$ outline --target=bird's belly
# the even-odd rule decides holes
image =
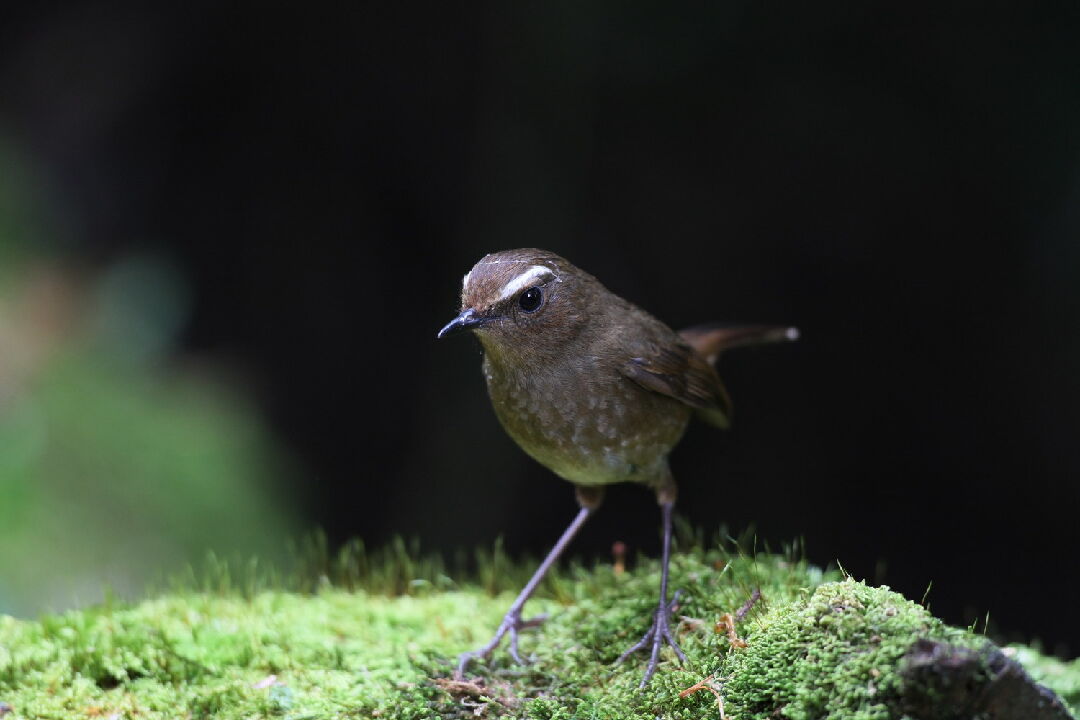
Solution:
[[[598,446],[567,445],[563,443],[540,442],[510,433],[529,455],[561,477],[575,484],[587,486],[602,485],[629,481],[647,483],[662,479],[668,453],[682,434],[681,429],[669,437],[651,435],[624,438],[616,442]]]
[[[596,389],[562,385],[548,390],[538,385],[504,386],[491,394],[496,413],[505,430],[529,455],[561,477],[578,485],[601,485],[627,481],[649,483],[660,480],[666,467],[667,454],[683,435],[692,411],[680,402],[641,389],[627,382],[620,382],[607,392],[597,393]]]

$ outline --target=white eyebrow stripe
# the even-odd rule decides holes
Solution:
[[[500,299],[505,299],[511,297],[519,291],[528,286],[540,278],[545,276],[554,277],[555,273],[551,268],[541,265],[535,265],[530,267],[519,275],[510,280],[503,288],[500,294]]]

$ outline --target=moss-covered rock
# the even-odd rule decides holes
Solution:
[[[1026,694],[1017,686],[999,682],[1012,668],[1011,662],[983,636],[945,625],[920,606],[885,587],[871,587],[851,579],[821,585],[804,600],[777,607],[762,617],[745,650],[726,654],[722,672],[730,695],[729,711],[741,718],[788,718],[798,720],[827,717],[875,720],[913,716],[929,720],[933,718],[974,717],[1010,692],[1016,706],[1028,705],[1029,714],[1014,716],[1032,718],[1040,708],[1052,709],[1052,702],[1042,702],[1032,681],[1017,667],[1009,679],[1028,684]],[[1062,706],[1059,712],[1044,717],[1067,717]],[[1003,711],[984,717],[1006,717]]]
[[[27,622],[0,617],[0,702],[12,707],[4,720],[27,718],[359,718],[675,718],[719,718],[719,698],[731,718],[901,718],[905,652],[920,638],[974,650],[987,646],[983,636],[943,625],[919,606],[884,588],[873,588],[775,555],[751,557],[715,549],[680,552],[673,560],[672,583],[683,591],[677,633],[689,662],[681,668],[668,650],[657,676],[645,691],[637,691],[644,658],[613,666],[613,660],[645,630],[655,598],[659,567],[651,560],[626,573],[607,566],[566,571],[553,577],[529,609],[551,616],[543,628],[522,637],[522,650],[534,663],[520,668],[501,650],[459,682],[450,678],[456,654],[487,641],[513,596],[508,590],[493,595],[471,586],[438,590],[450,581],[406,583],[414,594],[392,597],[367,591],[336,588],[327,583],[314,592],[255,591],[176,592],[134,605],[108,605]],[[1052,661],[1026,648],[1008,651],[1073,704],[1080,700],[1080,664]],[[748,645],[739,648],[716,621],[743,606],[757,587],[762,597],[734,628]]]

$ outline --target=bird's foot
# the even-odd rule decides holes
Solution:
[[[682,663],[686,663],[686,657],[673,636],[670,625],[671,617],[678,605],[680,591],[676,591],[670,602],[662,598],[655,612],[652,626],[638,642],[622,654],[616,661],[616,665],[621,663],[632,654],[647,647],[651,648],[650,658],[643,678],[638,689],[643,689],[655,673],[658,665],[660,651],[664,644],[669,645]]]
[[[529,664],[520,654],[518,644],[520,630],[541,625],[547,618],[546,614],[527,619],[522,618],[520,609],[511,608],[506,614],[492,639],[485,645],[475,650],[462,653],[459,657],[457,669],[455,673],[455,679],[462,680],[466,669],[470,661],[485,658],[490,655],[506,635],[510,635],[509,653],[516,663],[523,665]]]

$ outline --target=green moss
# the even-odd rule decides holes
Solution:
[[[414,594],[395,597],[324,585],[311,594],[262,589],[249,595],[228,589],[218,592],[179,591],[132,606],[107,605],[27,622],[0,617],[0,700],[14,707],[12,718],[292,718],[560,718],[717,718],[717,699],[707,690],[681,698],[680,692],[713,674],[731,717],[887,717],[887,702],[897,688],[897,660],[912,638],[930,636],[963,643],[985,640],[943,625],[918,606],[885,589],[875,589],[775,555],[751,557],[716,549],[679,552],[673,560],[672,583],[684,591],[677,634],[690,661],[680,668],[669,650],[650,688],[638,692],[644,657],[613,667],[613,660],[646,630],[658,582],[658,564],[650,560],[623,574],[606,565],[588,571],[577,566],[554,576],[528,610],[551,613],[542,631],[524,634],[521,651],[535,662],[520,668],[500,648],[488,662],[471,668],[465,684],[447,682],[456,654],[487,641],[513,596],[512,592],[487,593],[475,586],[439,590],[430,580],[406,584]],[[721,614],[738,610],[757,586],[764,596],[738,626],[750,646],[735,650],[714,625]],[[1035,654],[1020,659],[1051,674],[1056,666]],[[1058,683],[1078,682],[1080,667],[1062,667]]]
[[[740,717],[759,718],[783,717],[798,720],[828,716],[867,720],[881,720],[895,716],[893,709],[899,698],[902,681],[896,670],[914,639],[926,638],[972,646],[984,644],[985,640],[966,631],[946,626],[921,607],[884,587],[876,588],[850,580],[822,585],[802,601],[776,608],[757,621],[748,649],[727,656],[723,671],[732,700],[729,707]]]
[[[476,597],[462,593],[449,593],[429,598],[390,598],[328,589],[314,596],[265,591],[248,602],[240,598],[191,594],[148,601],[132,608],[75,611],[34,623],[5,619],[0,625],[0,698],[14,707],[18,717],[67,718],[106,716],[118,713],[148,718],[205,717],[238,718],[265,715],[336,717],[348,712],[363,717],[394,707],[405,687],[428,681],[414,662],[429,654],[453,654],[465,618],[476,617]],[[480,607],[479,617],[490,623],[498,611]]]
[[[620,666],[612,666],[620,654],[640,638],[651,621],[659,580],[658,563],[649,561],[635,572],[618,575],[607,565],[590,572],[578,571],[569,583],[565,580],[554,588],[563,605],[537,636],[523,640],[523,650],[536,660],[524,673],[514,666],[501,650],[488,665],[472,669],[471,676],[489,685],[494,699],[510,698],[501,705],[518,716],[534,718],[588,717],[593,718],[654,718],[659,714],[674,718],[698,718],[716,704],[711,694],[701,693],[680,700],[679,693],[713,672],[729,645],[726,635],[715,632],[715,622],[724,613],[736,612],[759,586],[766,598],[753,612],[761,612],[768,604],[783,603],[798,595],[803,587],[820,583],[824,575],[814,567],[773,556],[755,558],[718,551],[677,553],[672,562],[671,586],[683,590],[677,635],[689,661],[685,667],[679,667],[671,650],[664,650],[664,665],[644,692],[637,689],[644,667],[644,655],[635,656]],[[463,649],[481,644],[490,636],[495,624],[473,626]],[[450,713],[455,703],[449,697],[436,705],[439,712]],[[429,672],[447,674],[448,665],[430,666]]]

